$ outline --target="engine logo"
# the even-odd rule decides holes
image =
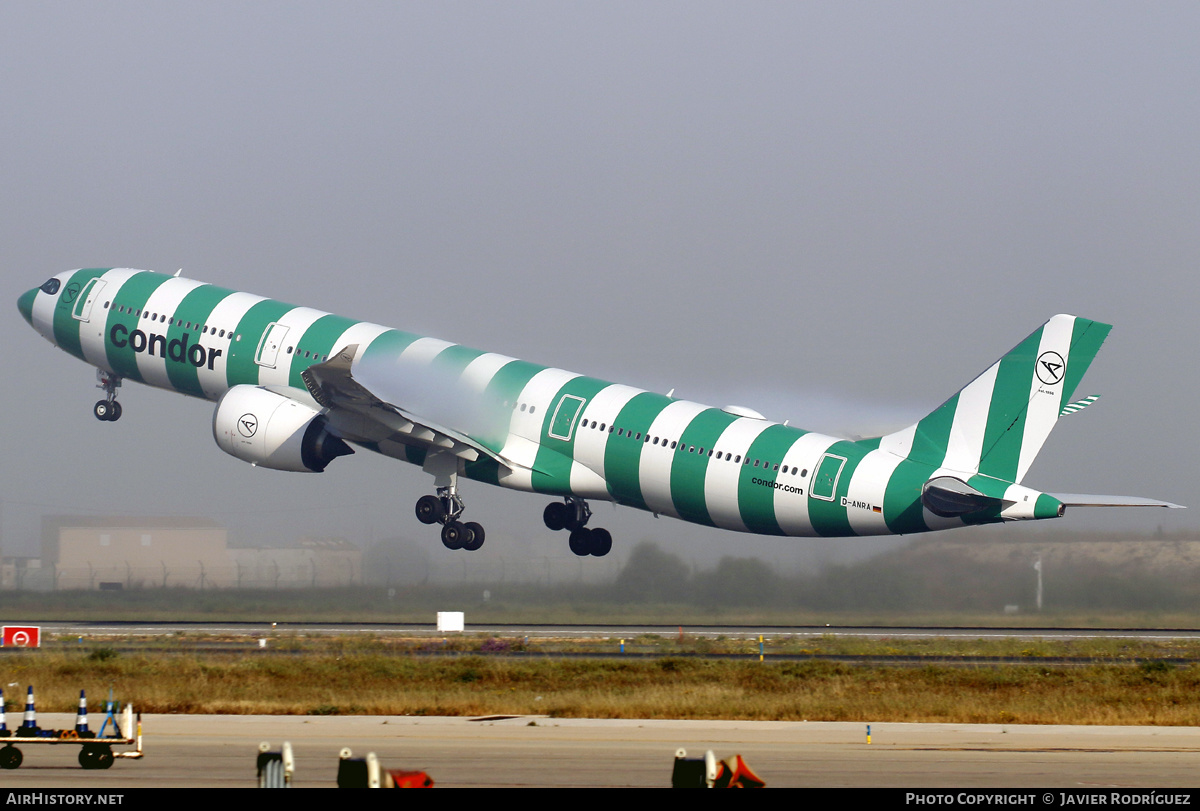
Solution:
[[[257,430],[258,422],[255,415],[248,413],[241,416],[238,420],[238,429],[240,434],[247,438],[253,437]]]

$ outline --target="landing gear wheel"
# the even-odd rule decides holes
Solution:
[[[432,524],[442,520],[445,515],[445,511],[441,501],[435,496],[427,495],[422,497],[417,501],[415,510],[416,516],[421,523],[426,524]]]
[[[7,745],[0,750],[0,769],[13,770],[19,768],[23,761],[23,755],[19,749],[10,745]]]
[[[591,530],[590,547],[590,554],[597,557],[603,557],[612,549],[612,536],[608,531],[602,528],[596,528]]]
[[[93,410],[94,416],[101,421],[108,421],[112,420],[113,409],[107,400],[96,401]]]
[[[553,531],[559,531],[566,528],[571,519],[571,512],[566,503],[560,502],[552,502],[544,509],[543,518],[546,527]]]
[[[111,404],[111,414],[108,421],[115,421],[119,420],[122,414],[122,408],[119,402],[114,400]]]
[[[572,531],[569,538],[569,548],[575,555],[583,557],[591,554],[592,544],[592,531],[585,528],[580,528]]]
[[[467,551],[476,551],[483,545],[485,538],[485,532],[482,526],[476,522],[468,522],[463,525],[471,534],[471,539],[463,542],[462,548]]]
[[[454,550],[462,549],[468,539],[467,537],[469,530],[462,524],[456,521],[446,524],[441,531],[441,538],[444,546],[449,549]]]

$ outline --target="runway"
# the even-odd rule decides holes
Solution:
[[[769,638],[857,637],[871,639],[1009,639],[1013,638],[1055,640],[1111,639],[1181,641],[1200,639],[1200,629],[1123,628],[858,626],[588,625],[477,624],[468,623],[464,633],[509,638],[632,638],[641,635],[673,637],[682,631],[688,637],[731,637],[752,639],[762,635]],[[147,623],[128,621],[11,621],[7,624],[27,624],[40,626],[44,638],[137,637],[150,638],[180,634],[244,637],[249,640],[280,634],[325,636],[445,636],[431,623],[333,623],[169,622]]]
[[[386,769],[425,769],[439,787],[669,787],[674,751],[681,746],[697,757],[710,748],[719,759],[739,752],[769,787],[1017,788],[1165,788],[1194,786],[1200,761],[1200,727],[1101,727],[929,724],[871,724],[871,743],[867,744],[865,723],[589,720],[528,716],[491,720],[441,717],[305,717],[144,715],[144,760],[118,760],[108,771],[82,771],[76,763],[77,747],[27,746],[21,769],[0,773],[5,789],[34,788],[112,790],[145,787],[249,788],[256,785],[255,764],[258,742],[291,743],[296,757],[295,787],[334,787],[339,749],[349,746],[357,758],[374,751]],[[72,715],[39,714],[42,727],[70,726]]]

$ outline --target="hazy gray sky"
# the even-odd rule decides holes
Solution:
[[[930,410],[1053,314],[1064,311],[1116,324],[1080,390],[1103,399],[1058,427],[1025,482],[1046,490],[1147,495],[1191,505],[1192,511],[1070,511],[1060,527],[1195,528],[1200,520],[1196,415],[1200,237],[1200,7],[1193,3],[612,3],[17,2],[0,5],[0,275],[10,304],[0,326],[10,398],[0,473],[0,531],[5,552],[29,550],[42,511],[210,515],[247,531],[409,538],[443,554],[435,532],[416,523],[411,504],[431,486],[419,469],[360,453],[315,476],[256,470],[220,452],[211,439],[211,405],[127,383],[120,423],[97,423],[93,371],[42,341],[17,314],[16,296],[55,273],[79,266],[131,266],[173,272],[298,303],[717,405],[740,403],[803,427],[866,434],[904,426]],[[646,537],[686,556],[693,545],[782,560],[863,541],[774,540],[709,530],[601,505],[594,523],[614,531],[616,557]],[[549,558],[575,567],[564,537],[540,527],[545,498],[467,484],[468,516],[488,527],[488,545],[478,555]]]

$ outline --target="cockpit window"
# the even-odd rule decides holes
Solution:
[[[57,278],[51,278],[42,285],[40,286],[40,290],[48,294],[53,295],[57,293],[60,288],[60,280]]]

